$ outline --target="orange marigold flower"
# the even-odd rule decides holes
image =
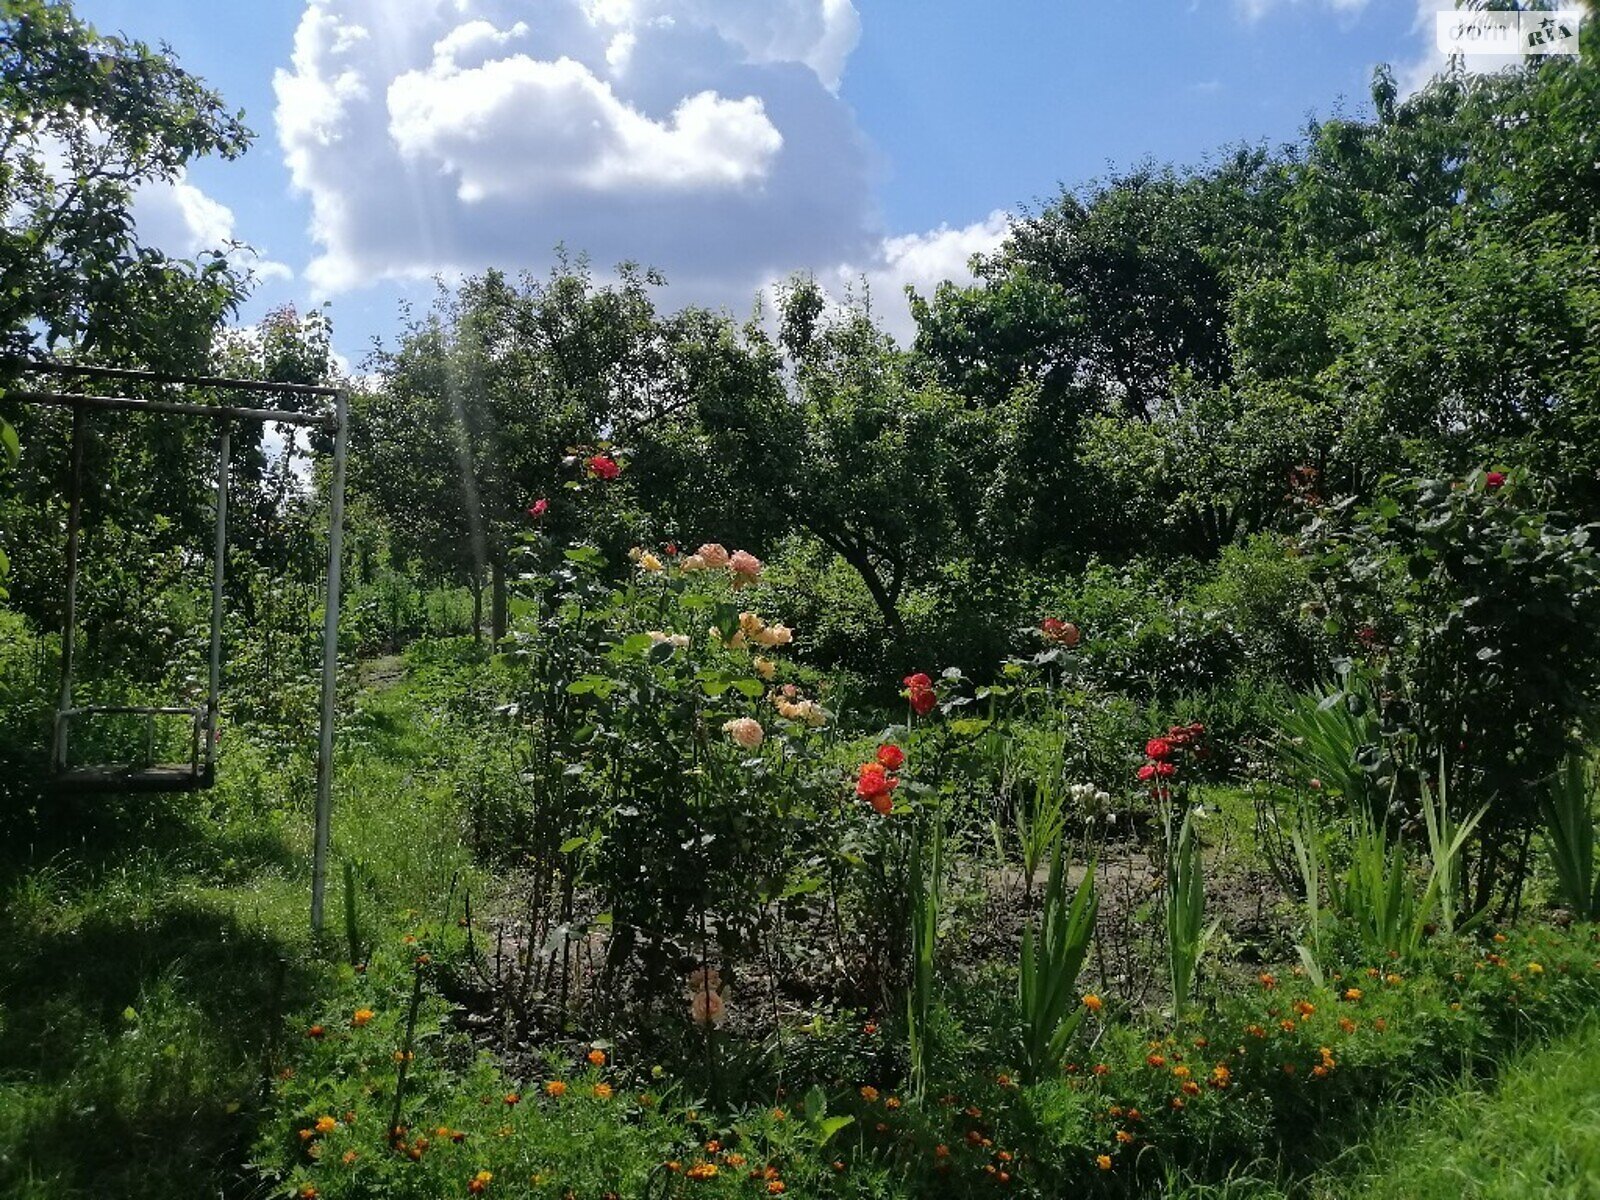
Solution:
[[[374,1018],[375,1014],[370,1008],[359,1008],[353,1013],[352,1020],[352,1024],[358,1027],[364,1026]]]
[[[885,1101],[885,1107],[891,1111],[897,1110],[901,1107],[902,1103],[898,1097],[890,1096]]]
[[[1320,1079],[1325,1077],[1328,1073],[1328,1068],[1320,1064],[1313,1066],[1311,1073],[1313,1077]]]
[[[1126,1130],[1118,1130],[1115,1135],[1118,1142],[1125,1145],[1134,1142],[1134,1135]]]
[[[468,1186],[469,1193],[480,1194],[484,1192],[493,1178],[493,1174],[487,1170],[480,1170],[473,1177]]]
[[[567,1085],[564,1081],[557,1079],[547,1081],[544,1085],[544,1092],[553,1098],[559,1098],[565,1095],[567,1089]]]
[[[605,1052],[597,1047],[589,1051],[586,1057],[588,1062],[595,1066],[603,1066],[607,1061]]]
[[[687,1178],[698,1181],[713,1179],[718,1175],[719,1169],[717,1165],[709,1162],[699,1162],[689,1167],[685,1173]]]
[[[309,1183],[302,1186],[297,1193],[298,1200],[316,1200],[320,1194],[314,1185]]]
[[[1265,1029],[1259,1025],[1255,1024],[1250,1024],[1245,1027],[1245,1032],[1249,1035],[1258,1038],[1263,1038],[1267,1035]]]
[[[1186,1095],[1193,1096],[1200,1094],[1200,1085],[1191,1079],[1182,1082],[1181,1089]]]
[[[1190,1072],[1190,1068],[1186,1065],[1181,1064],[1172,1068],[1172,1073],[1174,1077],[1181,1079],[1189,1078]]]
[[[1386,1031],[1387,1025],[1386,1019],[1382,1018],[1378,1018],[1373,1021],[1373,1026],[1378,1032],[1382,1032]]]
[[[870,1085],[866,1085],[859,1088],[859,1093],[864,1100],[868,1103],[875,1103],[879,1098],[879,1094],[878,1090]]]
[[[767,1183],[766,1191],[771,1195],[778,1195],[786,1192],[786,1186],[781,1179],[775,1179]]]
[[[936,1158],[947,1158],[950,1153],[948,1145],[942,1144],[935,1145],[934,1154]]]
[[[1295,1022],[1285,1017],[1279,1024],[1282,1031],[1288,1033],[1293,1032],[1296,1028]]]
[[[1108,1155],[1102,1154],[1096,1157],[1096,1162],[1099,1168],[1103,1171],[1111,1171],[1113,1164],[1113,1159]]]
[[[1357,1028],[1357,1023],[1348,1017],[1341,1017],[1339,1021],[1339,1026],[1344,1033],[1349,1034],[1354,1033]]]
[[[1213,1085],[1219,1088],[1227,1088],[1231,1082],[1231,1070],[1224,1064],[1219,1064],[1212,1069],[1211,1078]]]
[[[1359,1001],[1364,997],[1361,988],[1351,987],[1344,992],[1344,999],[1353,1002]]]
[[[1103,1008],[1103,1001],[1098,995],[1092,994],[1087,994],[1082,999],[1083,1005],[1091,1011],[1098,1014]]]
[[[518,1104],[521,1098],[519,1094],[515,1092],[511,1092],[504,1096],[504,1103],[509,1106],[514,1106]]]
[[[1159,1069],[1165,1067],[1166,1063],[1165,1057],[1159,1054],[1149,1054],[1146,1059],[1147,1063],[1150,1067]]]
[[[317,1118],[315,1124],[315,1128],[318,1133],[326,1134],[334,1131],[338,1126],[338,1121],[332,1115],[324,1115]]]
[[[1296,1002],[1293,1007],[1294,1010],[1303,1020],[1316,1012],[1315,1006],[1307,1001],[1302,1000]]]
[[[307,1036],[316,1039],[322,1038],[325,1034],[325,1028],[319,1024],[312,1024],[307,1031]]]
[[[1264,988],[1271,989],[1277,987],[1277,980],[1275,976],[1269,973],[1263,972],[1258,977],[1259,981]]]
[[[604,1082],[599,1082],[594,1085],[592,1089],[592,1095],[597,1099],[604,1101],[608,1101],[613,1098],[614,1092],[612,1086]]]
[[[1110,1073],[1110,1067],[1102,1062],[1094,1066],[1092,1070],[1094,1075],[1098,1077],[1104,1077]]]

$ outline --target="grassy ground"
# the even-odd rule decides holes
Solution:
[[[1242,1179],[1227,1185],[1182,1189],[1181,1200],[1532,1200],[1592,1200],[1600,1195],[1600,1022],[1592,1022],[1567,1036],[1529,1051],[1508,1063],[1491,1086],[1468,1083],[1423,1094],[1376,1119],[1369,1133],[1316,1178],[1289,1182]]]
[[[313,953],[308,929],[311,766],[305,761],[273,767],[241,741],[225,748],[221,785],[211,793],[184,797],[56,800],[43,838],[13,839],[0,859],[0,1195],[18,1200],[129,1197],[251,1196],[259,1189],[243,1168],[263,1099],[263,1068],[287,1013],[303,1007],[322,984],[326,960]],[[464,863],[453,799],[434,777],[444,737],[402,685],[364,698],[343,729],[335,833],[336,872],[347,858],[356,868],[362,921],[373,934],[407,907],[443,891]],[[330,880],[330,956],[343,947],[343,876]]]

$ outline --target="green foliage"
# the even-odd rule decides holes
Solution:
[[[8,0],[0,14],[0,138],[0,207],[8,214],[0,240],[0,277],[6,281],[0,308],[0,339],[12,353],[29,345],[40,330],[46,342],[132,356],[136,362],[196,364],[204,358],[215,325],[240,299],[242,281],[220,254],[200,264],[173,259],[138,242],[129,206],[139,184],[176,179],[190,160],[214,153],[231,160],[245,150],[251,135],[205,84],[179,67],[167,50],[96,32],[60,0]]]
[[[1594,761],[1590,756],[1570,755],[1546,784],[1541,796],[1541,807],[1560,899],[1580,918],[1592,920],[1600,918],[1600,874],[1595,853],[1595,810],[1600,788]]]
[[[1094,931],[1099,904],[1094,885],[1095,864],[1090,864],[1068,903],[1066,892],[1066,873],[1062,843],[1058,836],[1049,855],[1049,876],[1041,901],[1041,914],[1037,931],[1031,922],[1023,931],[1018,982],[1018,1005],[1022,1026],[1021,1060],[1024,1079],[1032,1084],[1057,1075],[1072,1039],[1086,1011],[1079,998],[1078,981]]]
[[[1537,811],[1535,788],[1567,754],[1575,727],[1592,714],[1600,688],[1600,647],[1590,633],[1600,605],[1600,564],[1590,543],[1591,530],[1535,507],[1536,486],[1517,470],[1503,476],[1476,471],[1463,481],[1432,479],[1395,483],[1370,506],[1337,505],[1313,522],[1309,535],[1319,550],[1321,575],[1332,596],[1334,626],[1351,649],[1372,659],[1379,674],[1380,718],[1389,730],[1414,736],[1421,762],[1448,755],[1458,793],[1495,804],[1485,829],[1495,837],[1529,823]],[[1493,873],[1497,858],[1486,854],[1480,888]]]
[[[1188,1006],[1200,963],[1217,926],[1216,920],[1209,927],[1205,923],[1205,896],[1203,851],[1195,825],[1195,811],[1186,808],[1174,829],[1175,814],[1169,804],[1163,814],[1166,856],[1165,873],[1165,933],[1168,971],[1175,1021],[1181,1022]]]

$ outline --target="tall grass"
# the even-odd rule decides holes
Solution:
[[[1167,852],[1165,901],[1166,933],[1170,985],[1172,990],[1174,1020],[1180,1020],[1192,993],[1200,962],[1217,922],[1208,927],[1204,923],[1205,905],[1202,850],[1194,824],[1194,812],[1187,809],[1175,832],[1173,827],[1175,816],[1169,807],[1164,817]]]

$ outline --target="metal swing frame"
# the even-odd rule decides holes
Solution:
[[[60,688],[52,735],[51,764],[53,783],[62,790],[81,792],[156,792],[201,790],[214,785],[220,694],[221,655],[232,422],[252,422],[324,429],[334,434],[333,472],[330,487],[329,542],[324,620],[311,916],[313,931],[322,930],[331,815],[334,723],[337,679],[345,473],[348,444],[348,395],[343,388],[157,372],[36,360],[5,360],[4,367],[23,375],[154,385],[169,389],[210,389],[288,397],[332,398],[333,413],[324,414],[198,403],[190,400],[14,389],[0,393],[3,400],[72,409],[70,493],[65,568],[65,597]],[[209,418],[218,426],[218,445],[208,691],[204,707],[76,705],[73,696],[73,665],[77,612],[77,589],[87,411],[109,409]],[[191,723],[189,763],[76,767],[68,766],[69,733],[73,720],[103,714],[140,715],[146,718],[146,745],[153,748],[155,720],[162,716],[188,716]]]

